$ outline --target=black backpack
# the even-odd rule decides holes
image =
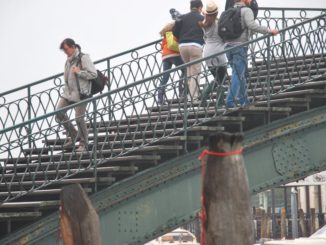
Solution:
[[[258,4],[256,0],[252,0],[250,6],[249,6],[253,12],[254,16],[254,19],[256,19],[258,15],[259,8]]]
[[[101,71],[97,70],[97,78],[95,79],[90,80],[91,84],[92,82],[91,90],[91,94],[93,95],[99,93],[100,93],[104,90],[105,86],[108,82],[108,79]]]
[[[238,7],[236,8],[230,8],[222,13],[220,18],[218,22],[218,33],[223,40],[233,40],[239,37],[240,37],[244,30],[243,31],[241,20],[241,9],[244,7]]]
[[[88,80],[92,83],[91,90],[91,95],[96,95],[94,94],[100,93],[103,91],[109,80],[100,70],[96,70],[97,72],[97,78],[90,80]],[[81,59],[84,54],[82,53],[80,53],[79,58],[79,62],[78,60],[77,64],[79,63],[81,66],[82,69],[82,64]],[[79,81],[77,81],[77,85],[80,92],[80,90]]]

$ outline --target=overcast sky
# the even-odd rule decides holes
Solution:
[[[154,40],[159,38],[158,32],[165,23],[170,20],[169,9],[175,8],[184,13],[189,10],[189,0],[129,0],[123,1],[111,0],[0,0],[0,64],[1,92],[62,72],[65,56],[58,48],[61,41],[68,36],[74,39],[82,46],[84,52],[89,53],[92,59],[96,60]],[[258,0],[261,7],[297,7],[326,8],[326,0]],[[220,6],[224,6],[225,0],[217,1]]]

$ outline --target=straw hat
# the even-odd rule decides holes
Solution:
[[[218,8],[217,4],[213,1],[209,1],[206,5],[206,7],[204,11],[203,11],[205,15],[214,15],[214,14],[218,13]]]

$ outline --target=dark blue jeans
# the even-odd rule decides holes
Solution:
[[[163,72],[168,70],[172,68],[173,65],[178,66],[183,64],[183,62],[181,58],[181,56],[177,56],[173,57],[167,58],[163,60]],[[158,89],[158,103],[161,104],[164,102],[164,96],[166,85],[168,82],[170,75],[170,73],[165,73],[162,78],[160,85]],[[184,70],[181,70],[181,77],[179,83],[179,94],[180,96],[183,92],[183,82],[184,74],[185,74]]]
[[[247,55],[248,47],[240,47],[232,50],[226,53],[227,57],[232,69],[232,76],[227,98],[226,101],[226,105],[229,107],[235,107],[238,100],[240,104],[242,106],[249,104],[247,92],[246,70],[247,68]],[[225,49],[234,47],[231,45],[226,45]]]

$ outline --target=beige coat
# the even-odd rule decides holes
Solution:
[[[72,102],[76,102],[80,101],[80,98],[77,83],[76,75],[72,71],[72,67],[76,66],[80,67],[81,71],[77,74],[80,86],[80,90],[82,94],[89,95],[91,90],[91,83],[89,80],[97,78],[97,72],[95,67],[88,54],[83,54],[81,57],[81,65],[76,63],[79,63],[79,56],[80,52],[77,48],[75,54],[71,57],[68,58],[65,64],[64,77],[65,83],[62,95],[62,97]]]

